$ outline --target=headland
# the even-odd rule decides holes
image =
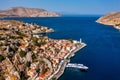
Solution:
[[[99,24],[109,25],[115,27],[115,28],[120,30],[120,12],[112,12],[99,18],[96,22],[101,23]]]

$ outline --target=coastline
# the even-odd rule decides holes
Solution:
[[[6,49],[2,50],[6,53],[1,55],[0,56],[1,58],[4,57],[10,53],[9,55],[13,55],[14,52],[9,52],[8,47],[11,48],[11,46],[5,45],[8,44],[12,44],[12,48],[13,47],[17,48],[17,49],[14,55],[15,55],[15,56],[10,57],[15,60],[13,61],[9,60],[9,61],[13,63],[9,65],[9,66],[13,67],[14,71],[10,70],[9,70],[8,64],[8,60],[4,59],[3,59],[0,61],[4,63],[6,64],[2,66],[2,63],[0,65],[1,65],[3,70],[1,71],[7,71],[3,68],[6,67],[8,72],[10,72],[7,77],[5,76],[2,77],[6,79],[8,78],[12,75],[16,75],[14,76],[19,80],[21,79],[20,76],[19,72],[24,71],[25,75],[31,76],[27,78],[27,76],[21,76],[23,77],[27,80],[34,80],[32,79],[41,80],[45,80],[58,79],[64,72],[65,68],[71,57],[73,57],[75,53],[81,49],[86,46],[86,44],[82,42],[81,38],[80,41],[72,40],[63,40],[65,39],[59,40],[51,39],[46,36],[40,36],[34,33],[44,33],[51,32],[55,31],[51,28],[48,28],[43,26],[39,26],[35,24],[31,25],[33,24],[24,23],[17,21],[1,20],[0,24],[2,25],[0,29],[1,31],[1,41],[5,42],[4,36],[8,38],[7,39],[6,43],[2,43],[1,49],[5,46]],[[42,67],[39,69],[36,67],[42,65],[43,67]],[[42,72],[38,71],[37,72],[37,68],[38,70],[42,69]],[[43,71],[43,68],[44,67],[45,67],[44,69],[48,69],[45,71]],[[18,66],[23,66],[26,65],[26,67],[20,67]],[[24,64],[20,64],[17,62],[20,62]],[[17,75],[13,73],[16,72],[17,74]],[[39,64],[40,62],[44,64]],[[26,71],[22,69],[27,69]],[[17,27],[14,27],[15,25]],[[11,33],[10,35],[8,34]],[[19,45],[16,44],[21,44]],[[16,37],[16,41],[15,39]],[[13,51],[12,49],[11,51]],[[13,29],[14,28],[14,31]],[[14,32],[15,31],[17,32]],[[15,45],[17,46],[14,46]],[[46,66],[47,65],[49,66]]]
[[[116,26],[114,25],[113,27],[119,30],[120,30],[120,26]]]
[[[103,25],[112,26],[116,29],[120,30],[120,26],[116,26],[115,24],[106,24],[97,20],[96,23],[103,24]]]
[[[55,73],[48,78],[48,80],[52,80],[50,79],[55,78],[56,80],[63,74],[67,64],[70,60],[71,57],[72,58],[73,57],[75,53],[85,47],[87,44],[86,44],[82,42],[83,43],[79,43],[82,45],[80,45],[74,50],[68,53],[64,58],[64,60],[62,60],[60,64],[58,69],[56,71],[56,73]],[[66,58],[70,58],[68,59]]]

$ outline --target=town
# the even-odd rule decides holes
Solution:
[[[74,55],[75,52],[86,46],[86,44],[81,42],[82,41],[71,40],[73,39],[67,40],[63,39],[59,40],[52,39],[42,35],[41,33],[46,33],[53,32],[55,31],[51,28],[49,28],[42,26],[40,26],[36,24],[31,24],[18,21],[6,20],[1,20],[0,23],[0,80],[55,80],[60,76],[63,74],[66,64],[68,63],[70,58]]]

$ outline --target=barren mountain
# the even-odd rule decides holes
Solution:
[[[110,13],[98,19],[96,22],[106,25],[111,25],[115,27],[116,29],[120,29],[120,12],[114,12]]]
[[[18,7],[13,7],[11,8],[10,8],[6,10],[0,10],[0,18],[9,17],[47,17],[60,16],[60,15],[54,12],[49,12],[43,9],[34,8],[30,8]]]
[[[100,23],[107,25],[115,25],[120,24],[120,12],[113,12],[111,13],[110,13],[98,19],[97,22]]]

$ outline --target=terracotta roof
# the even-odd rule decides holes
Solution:
[[[29,71],[33,73],[35,70],[36,69],[30,69]]]
[[[45,77],[45,75],[44,74],[40,74],[40,79],[44,79]]]
[[[44,74],[47,76],[51,73],[49,70]]]
[[[19,47],[22,49],[24,49],[26,47],[23,45]]]

